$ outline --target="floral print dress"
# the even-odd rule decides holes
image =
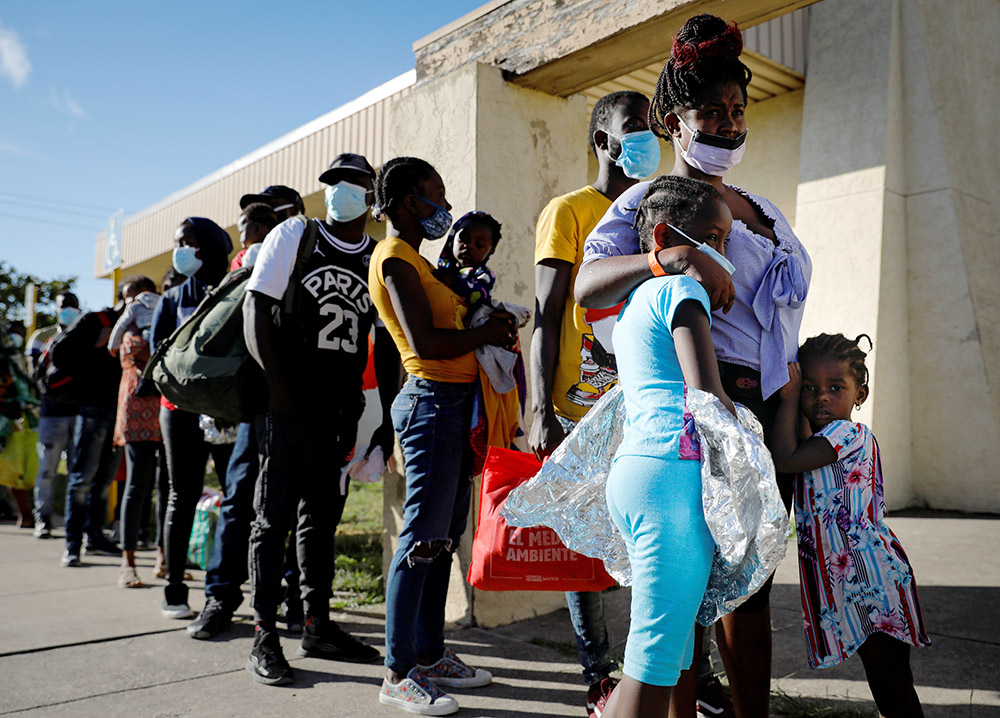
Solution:
[[[809,663],[812,668],[828,668],[850,657],[870,634],[883,633],[914,646],[929,645],[919,605],[913,573],[901,544],[884,521],[885,508],[878,446],[871,431],[863,424],[840,420],[829,423],[814,435],[826,438],[837,452],[837,462],[796,476],[795,504],[801,596]]]

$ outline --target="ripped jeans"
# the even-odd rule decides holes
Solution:
[[[394,429],[399,438],[404,458],[406,491],[403,509],[403,524],[397,549],[387,574],[386,591],[386,667],[404,675],[422,659],[435,661],[443,655],[445,608],[452,557],[467,526],[472,489],[469,435],[475,385],[432,381],[411,375],[394,401],[391,412]]]

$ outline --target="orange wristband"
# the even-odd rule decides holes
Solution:
[[[658,277],[667,276],[667,273],[657,259],[657,249],[655,248],[649,252],[647,256],[650,268],[654,277]]]

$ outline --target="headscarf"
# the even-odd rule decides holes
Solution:
[[[233,248],[232,241],[228,233],[212,220],[201,217],[188,217],[183,221],[192,225],[193,232],[198,242],[199,254],[203,264],[195,276],[202,284],[209,286],[217,286],[227,272],[229,264],[228,257]]]

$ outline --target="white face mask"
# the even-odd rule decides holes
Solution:
[[[678,116],[678,121],[692,134],[687,149],[681,149],[682,156],[689,165],[706,174],[720,177],[737,165],[742,159],[745,150],[746,130],[736,138],[729,138],[693,130]]]
[[[734,274],[736,267],[723,255],[706,243],[700,242],[696,240],[677,227],[671,224],[666,225],[671,228],[696,246],[699,251],[706,254],[723,267],[730,275]]]

